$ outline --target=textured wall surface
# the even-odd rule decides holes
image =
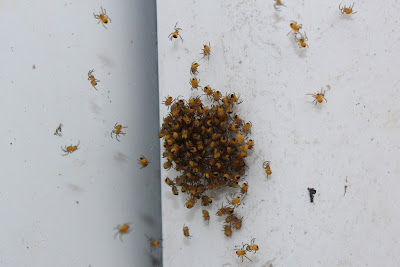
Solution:
[[[144,234],[156,238],[161,237],[161,215],[160,204],[158,128],[158,84],[157,77],[155,1],[44,1],[27,1],[14,0],[0,2],[0,8],[2,40],[0,44],[1,57],[0,72],[0,87],[3,94],[0,100],[1,123],[0,136],[0,211],[1,223],[0,266],[152,266],[162,258],[159,251],[151,252]],[[114,237],[114,226],[130,222],[133,232],[123,237],[123,242]],[[116,122],[128,127],[119,142],[109,136]],[[99,13],[102,5],[111,19],[106,29],[92,16]],[[73,153],[63,157],[60,146],[76,145],[80,141],[79,149]],[[92,69],[95,77],[100,80],[96,90],[89,84],[87,72]],[[137,160],[143,153],[151,162],[147,168],[141,169]],[[53,135],[59,123],[63,124],[61,137]]]
[[[189,97],[201,92],[190,92],[190,65],[194,60],[200,64],[198,77],[202,86],[208,85],[223,92],[237,92],[244,101],[236,111],[253,124],[252,134],[256,147],[247,158],[248,170],[246,178],[249,185],[248,195],[237,211],[244,217],[242,230],[233,233],[232,238],[224,237],[222,230],[223,222],[214,215],[220,204],[213,206],[210,213],[212,217],[208,225],[203,222],[199,203],[191,210],[184,208],[185,196],[173,196],[168,186],[162,184],[164,266],[289,266],[395,266],[399,261],[399,213],[400,135],[399,83],[398,72],[400,63],[398,17],[400,4],[397,0],[378,4],[371,0],[357,1],[354,6],[355,15],[342,15],[339,9],[340,1],[286,1],[280,12],[274,9],[272,0],[164,1],[157,1],[159,60],[160,100],[168,95]],[[235,254],[234,247],[255,237],[260,250],[242,263]],[[291,19],[301,23],[308,37],[308,48],[299,48],[291,34],[287,35]],[[315,92],[326,89],[326,103],[314,105],[312,96],[306,94]],[[184,41],[167,39],[177,21]],[[201,59],[202,45],[210,42],[212,48],[210,60]],[[266,159],[271,161],[272,175],[267,179],[261,165]],[[314,187],[317,191],[314,205],[309,200],[307,187]],[[192,238],[187,240],[182,233],[183,223],[190,227]],[[162,181],[167,176],[174,177],[172,172],[162,171]],[[161,116],[167,115],[167,109],[160,105]],[[221,203],[225,198],[216,196],[213,203]]]

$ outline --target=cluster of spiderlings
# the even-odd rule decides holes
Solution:
[[[169,169],[173,167],[182,174],[173,179],[166,178],[165,182],[170,186],[174,195],[178,195],[180,191],[187,194],[188,198],[185,206],[190,209],[200,200],[203,207],[212,204],[212,199],[206,192],[223,187],[240,188],[241,194],[245,194],[248,187],[247,183],[238,184],[243,180],[246,165],[245,160],[249,151],[254,147],[254,141],[248,138],[252,124],[244,121],[232,111],[236,105],[241,103],[234,93],[222,96],[221,92],[212,90],[209,86],[204,86],[204,92],[214,102],[211,107],[204,106],[199,96],[186,100],[182,98],[174,99],[168,96],[163,103],[170,108],[170,113],[163,119],[163,123],[158,136],[164,139],[164,149],[163,156],[166,160],[163,165],[164,169]],[[232,210],[231,214],[225,213],[231,220],[229,226],[233,223],[240,229],[241,225],[241,219],[233,218]]]
[[[231,237],[232,233],[232,228],[237,230],[241,229],[243,216],[242,218],[238,218],[234,212],[235,208],[239,205],[239,203],[235,206],[225,206],[224,208],[223,203],[221,207],[217,212],[216,215],[219,216],[226,216],[225,220],[225,224],[223,225],[223,229],[225,236],[230,237]],[[239,198],[239,202],[240,201],[240,197],[236,197],[235,199]]]

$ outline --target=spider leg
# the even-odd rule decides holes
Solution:
[[[119,134],[116,134],[116,137],[117,141],[121,142],[120,141],[118,138]]]
[[[252,260],[245,255],[242,255],[245,257],[252,262]]]
[[[103,27],[107,29],[105,26],[106,25],[102,22]]]

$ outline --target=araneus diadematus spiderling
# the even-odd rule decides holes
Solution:
[[[97,82],[100,82],[100,80],[97,80],[94,76],[93,74],[94,70],[94,69],[90,70],[88,72],[88,80],[90,80],[90,82],[94,89],[95,88],[97,91],[97,87],[96,89]]]
[[[116,125],[119,123],[117,122],[114,127],[114,128],[111,133],[111,138],[113,133],[117,136],[116,137],[117,141],[121,141],[118,138],[118,136],[122,134],[123,135],[127,134],[123,132],[122,131],[123,128],[128,128],[127,126],[123,127],[122,125]]]
[[[67,153],[62,155],[64,156],[67,155],[77,150],[80,143],[80,141],[78,141],[78,144],[76,146],[72,146],[72,143],[70,146],[66,147],[68,146],[63,147],[65,148],[61,147],[62,151],[63,151]]]
[[[117,231],[114,236],[115,239],[118,236],[118,234],[120,239],[123,243],[122,236],[131,232],[132,231],[131,226],[130,228],[131,223],[125,223],[122,225],[118,225],[113,229],[117,230]]]
[[[111,20],[106,13],[106,10],[101,7],[101,13],[97,15],[93,13],[94,17],[99,20],[98,23],[102,22],[103,27],[107,29],[104,25],[108,23],[108,21],[111,22]]]
[[[274,6],[274,8],[278,11],[279,11],[281,10],[277,7],[284,6],[285,6],[283,2],[280,0],[273,0],[275,1]]]
[[[346,7],[345,4],[342,8],[340,3],[339,7],[339,11],[340,10],[342,14],[354,14],[358,12],[353,12],[354,3],[353,2],[352,6]]]
[[[179,33],[179,31],[183,30],[180,28],[175,27],[177,26],[178,22],[177,22],[174,28],[175,31],[171,33],[168,37],[168,39],[169,37],[171,41],[173,37],[174,38],[176,38],[174,39],[178,38],[178,35],[181,39],[183,43],[183,39]]]
[[[321,103],[322,103],[324,99],[327,102],[326,98],[324,97],[325,93],[325,89],[324,92],[321,87],[321,90],[318,94],[318,92],[314,94],[305,94],[308,95],[312,95],[315,99],[312,101],[316,103],[314,104]]]
[[[299,33],[297,33],[301,36],[299,38],[294,34],[295,41],[298,42],[300,48],[303,48],[308,47],[308,44],[305,42],[308,41],[308,38],[305,32],[304,33],[304,37],[303,34]]]

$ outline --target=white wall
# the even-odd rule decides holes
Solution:
[[[354,9],[357,13],[350,16],[343,16],[338,9],[340,1],[286,1],[280,13],[273,8],[273,1],[253,0],[207,0],[203,1],[157,1],[159,59],[160,99],[168,95],[189,97],[196,94],[190,91],[190,63],[199,61],[200,85],[208,85],[223,92],[238,92],[244,101],[237,112],[253,123],[252,137],[256,145],[254,152],[247,158],[249,194],[238,211],[244,217],[243,228],[233,234],[232,238],[226,238],[221,230],[223,222],[214,216],[219,204],[212,206],[209,226],[202,221],[199,203],[191,210],[184,208],[185,196],[172,196],[169,186],[162,185],[164,266],[281,266],[395,266],[399,261],[399,180],[400,167],[399,153],[400,101],[398,72],[400,63],[398,20],[400,5],[397,1],[380,2],[369,0],[355,2]],[[288,33],[291,19],[301,23],[309,38],[309,48],[300,49]],[[234,247],[255,237],[260,250],[242,264],[235,254]],[[307,93],[315,93],[322,88],[326,90],[327,103],[315,106]],[[200,60],[202,45],[210,41],[212,49],[210,60]],[[178,39],[171,41],[167,38],[177,21],[184,41]],[[262,162],[270,159],[273,174],[267,179],[262,168]],[[309,202],[307,187],[316,188],[315,205]],[[183,223],[190,227],[192,239],[188,240],[182,234]],[[162,181],[166,176],[173,177],[172,172],[162,171]],[[160,105],[161,117],[167,114],[166,108]],[[214,203],[224,201],[224,196],[214,198]],[[344,197],[344,185],[349,186]]]
[[[157,85],[155,1],[20,1],[15,0],[0,2],[2,42],[1,43],[0,86],[2,93],[0,100],[1,123],[0,204],[1,225],[0,266],[151,266],[161,259],[161,251],[151,252],[145,234],[156,238],[161,236],[161,228],[159,182],[158,111],[158,90]],[[124,242],[114,238],[114,227],[125,222],[132,223],[133,232],[123,237]],[[99,13],[101,5],[113,21],[104,29],[93,16],[93,12]],[[125,136],[120,137],[121,143],[111,138],[110,133],[117,121],[127,127]],[[80,141],[79,150],[63,158],[61,148],[76,143]],[[90,69],[95,69],[94,76],[101,81],[95,91],[90,85],[87,74]],[[141,170],[137,160],[143,153],[152,163],[146,168]],[[62,137],[52,135],[59,124],[63,124]]]

